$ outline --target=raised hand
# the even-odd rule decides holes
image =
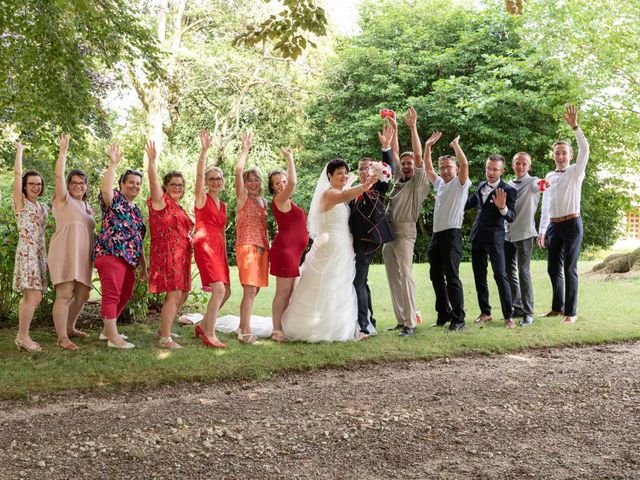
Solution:
[[[70,134],[61,134],[58,139],[58,143],[60,148],[60,151],[66,153],[68,150],[70,138]]]
[[[402,119],[405,124],[411,129],[412,129],[416,128],[417,124],[417,115],[416,111],[413,107],[409,107],[407,111],[407,117],[403,116]]]
[[[287,162],[292,162],[293,160],[293,152],[291,148],[289,147],[283,147],[279,150]]]
[[[15,141],[16,151],[16,155],[22,158],[23,153],[24,149],[24,145],[20,142],[19,141]]]
[[[199,136],[202,150],[205,151],[209,149],[211,145],[211,139],[208,130],[204,129],[202,131],[201,129]]]
[[[249,132],[244,132],[240,134],[240,139],[242,143],[242,149],[244,152],[248,152],[252,144],[253,140],[253,135]]]
[[[425,149],[430,148],[441,138],[442,134],[440,131],[433,132],[429,139],[425,142]]]
[[[455,148],[460,146],[459,145],[460,135],[458,135],[451,141],[450,145],[453,149],[457,149]]]
[[[114,166],[118,165],[122,159],[123,155],[119,145],[115,143],[114,143],[109,146],[108,152],[110,160],[110,164]]]
[[[577,108],[573,105],[569,104],[566,108],[566,112],[563,116],[564,120],[574,129],[578,127],[578,112]]]
[[[155,144],[156,143],[152,140],[148,140],[146,143],[145,147],[145,151],[149,160],[150,163],[156,161],[157,157],[157,152]]]
[[[397,131],[397,120],[395,115],[395,111],[392,111],[393,113],[394,114],[386,118],[389,124],[395,128]]]
[[[369,174],[369,175],[363,184],[366,192],[368,190],[377,182],[377,178],[375,175]]]
[[[396,129],[392,124],[387,123],[382,126],[382,131],[377,133],[380,142],[383,149],[387,149],[391,147],[391,143]]]
[[[494,198],[494,205],[500,210],[504,209],[506,206],[506,201],[507,195],[504,189],[500,188],[496,188],[496,194]]]

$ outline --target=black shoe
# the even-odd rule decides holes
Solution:
[[[512,318],[524,318],[525,316],[524,312],[522,310],[518,309],[514,309],[513,313]]]
[[[403,331],[400,333],[399,334],[400,337],[407,337],[412,335],[415,334],[416,330],[416,328],[412,327],[403,327]]]
[[[404,325],[400,324],[396,324],[398,325],[391,327],[389,327],[385,330],[390,331],[400,330],[404,329]]]
[[[532,325],[534,320],[533,321],[533,316],[529,315],[525,315],[522,321],[518,322],[521,327],[524,327]]]
[[[430,325],[430,327],[443,327],[450,321],[448,320],[442,321],[438,320],[436,322]]]
[[[464,329],[466,325],[464,322],[459,322],[457,323],[451,323],[451,324],[448,329],[450,332],[460,331]]]

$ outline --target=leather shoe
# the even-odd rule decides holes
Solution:
[[[566,324],[571,324],[576,322],[577,318],[577,316],[565,316],[561,323]]]
[[[463,330],[465,328],[466,324],[463,322],[454,323],[452,322],[449,327],[448,330],[449,331],[454,332]]]
[[[564,315],[563,312],[551,310],[551,311],[548,312],[539,316],[539,318],[547,318],[551,317],[562,316]]]
[[[404,325],[400,324],[398,324],[392,327],[389,327],[385,330],[390,331],[400,330],[404,329]]]
[[[519,326],[524,327],[532,325],[534,321],[533,316],[529,315],[525,315],[523,319],[519,322]]]
[[[505,328],[512,329],[516,328],[515,327],[515,323],[512,318],[510,318],[505,320]]]
[[[412,335],[415,334],[416,330],[416,328],[412,327],[404,327],[402,332],[400,333],[399,334],[400,337],[407,337]]]
[[[492,320],[492,317],[489,315],[484,314],[480,314],[475,320],[474,323],[479,324],[483,324],[488,322]]]

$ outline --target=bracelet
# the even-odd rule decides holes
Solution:
[[[574,131],[578,129],[579,127],[579,125],[574,126],[576,127],[572,127],[572,128]]]

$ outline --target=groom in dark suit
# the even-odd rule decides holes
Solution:
[[[375,326],[371,304],[371,296],[368,284],[368,271],[373,255],[383,244],[394,239],[385,212],[384,198],[391,183],[378,180],[372,188],[350,202],[351,211],[349,224],[353,239],[356,258],[356,273],[354,281],[358,304],[358,321],[360,332],[358,339],[366,338],[370,333],[368,329],[369,321]],[[364,183],[369,175],[369,168],[373,160],[365,156],[358,163],[359,182]],[[391,151],[383,152],[383,162],[391,167]],[[383,129],[383,134],[389,133]]]
[[[517,193],[515,189],[502,181],[501,177],[504,172],[505,159],[499,154],[491,154],[487,160],[485,169],[486,180],[479,184],[475,193],[468,198],[465,209],[477,208],[478,212],[470,233],[472,264],[477,295],[481,312],[475,323],[486,323],[492,319],[487,280],[487,255],[490,259],[495,280],[498,287],[503,316],[505,320],[505,327],[514,329],[512,300],[508,280],[506,273],[504,244],[505,238],[505,221],[512,223],[516,217],[515,204]]]

